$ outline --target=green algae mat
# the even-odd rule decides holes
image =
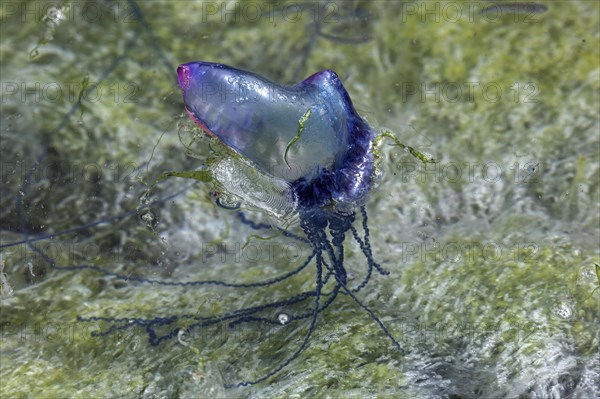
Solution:
[[[129,1],[3,1],[0,5],[0,168],[0,398],[590,398],[600,396],[599,334],[600,316],[600,3],[593,1],[542,1],[531,3],[474,1],[301,1]],[[312,300],[269,308],[259,316],[279,320],[278,324],[251,321],[230,326],[225,322],[187,330],[196,320],[288,298],[315,289],[314,263],[281,283],[260,287],[154,284],[148,281],[175,282],[215,280],[241,284],[269,280],[293,271],[311,254],[311,246],[277,230],[257,230],[236,215],[237,199],[200,176],[185,174],[223,158],[227,152],[217,140],[201,133],[185,113],[176,73],[177,65],[196,60],[216,62],[253,72],[279,83],[294,84],[319,71],[332,68],[339,75],[357,110],[377,131],[390,131],[403,143],[436,159],[435,163],[422,163],[392,140],[380,142],[383,176],[366,203],[372,255],[390,275],[375,273],[356,297],[375,314],[404,350],[401,354],[373,318],[348,295],[340,295],[318,317],[308,346],[295,360],[267,380],[247,387],[224,388],[228,384],[257,379],[280,366],[303,344],[311,319],[287,320],[312,308]],[[362,245],[347,238],[344,262],[349,286],[356,287],[368,273]],[[302,235],[296,221],[284,222],[241,205],[249,219]],[[171,337],[151,346],[152,331],[139,321],[162,318],[154,333]],[[360,211],[355,224],[362,237]]]

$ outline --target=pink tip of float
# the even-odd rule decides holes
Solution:
[[[178,78],[179,86],[184,90],[188,88],[189,87],[190,79],[190,69],[188,66],[181,64],[177,69]]]

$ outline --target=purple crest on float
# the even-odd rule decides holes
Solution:
[[[280,85],[253,73],[220,64],[204,62],[192,62],[178,66],[179,84],[182,90],[186,110],[198,125],[254,164],[263,171],[290,184],[298,204],[301,208],[322,207],[333,203],[346,207],[362,202],[373,184],[375,164],[372,148],[375,133],[356,112],[347,93],[335,72],[327,70],[315,74],[295,85]],[[307,114],[299,136],[299,125]]]

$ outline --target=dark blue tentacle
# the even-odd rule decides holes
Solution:
[[[248,283],[232,283],[216,280],[185,281],[183,282],[158,280],[156,279],[150,279],[128,274],[127,275],[109,271],[101,267],[93,265],[78,265],[58,266],[41,250],[31,244],[30,247],[37,253],[56,270],[90,270],[95,271],[103,275],[115,278],[121,280],[152,284],[164,286],[175,286],[182,287],[206,285],[214,285],[235,288],[251,288],[265,286],[269,286],[285,280],[299,273],[309,265],[315,255],[314,250],[300,266],[290,272],[272,279],[265,280],[260,282]]]
[[[389,272],[382,268],[378,263],[374,261],[372,253],[371,245],[369,240],[370,234],[368,226],[368,219],[366,209],[364,205],[360,207],[362,218],[362,225],[364,233],[364,247],[363,252],[367,258],[369,262],[373,264],[373,266],[377,269],[380,274],[388,276]],[[360,246],[360,241],[358,241],[358,242]]]
[[[366,311],[369,315],[380,327],[385,334],[403,355],[404,350],[377,316],[353,294],[352,290],[347,287],[346,282],[346,273],[343,264],[343,243],[347,230],[355,230],[352,225],[354,218],[354,214],[345,216],[334,214],[329,220],[329,227],[333,238],[332,243],[336,250],[337,255],[333,255],[333,248],[329,247],[328,251],[337,264],[333,265],[334,276],[342,289],[348,295],[362,308]],[[364,244],[361,248],[369,264],[370,268],[375,267],[380,273],[384,270],[373,260],[369,239],[369,231],[367,223],[367,216],[365,207],[361,205],[361,212],[363,220],[363,228],[365,232]],[[385,271],[381,274],[390,274]],[[357,240],[360,246],[361,241]],[[358,289],[362,288],[360,285]]]
[[[322,274],[323,260],[320,242],[316,242],[314,236],[315,226],[306,225],[306,220],[301,219],[301,223],[307,234],[309,240],[312,243],[316,253],[316,283],[317,285],[314,292],[315,296],[315,303],[309,327],[306,335],[300,347],[287,359],[274,369],[265,375],[255,380],[246,381],[235,384],[226,384],[225,388],[241,387],[258,384],[276,374],[296,359],[306,348],[315,329],[317,317],[319,313],[321,293],[323,285]],[[317,228],[316,231],[322,230],[323,232],[324,226],[321,229]]]
[[[279,325],[283,324],[277,319],[258,317],[248,316],[230,323],[230,327],[233,327],[239,324],[246,322],[263,322],[268,324]],[[338,284],[336,284],[331,292],[325,293],[321,293],[321,297],[328,297],[326,301],[321,306],[318,312],[320,313],[327,309],[333,302],[337,297],[341,286]],[[312,316],[312,311],[294,315],[289,315],[288,313],[289,319],[286,324],[299,320],[308,318]],[[328,273],[331,275],[333,273]],[[325,285],[325,280],[323,285]]]
[[[242,223],[250,227],[255,230],[269,230],[274,229],[274,227],[268,224],[264,223],[257,223],[247,218],[245,214],[241,211],[237,212],[238,217]],[[306,238],[299,236],[284,229],[277,227],[275,229],[279,231],[284,237],[291,238],[301,242],[308,243],[310,242]]]
[[[349,288],[342,284],[342,289],[362,308],[366,311],[369,315],[380,327],[384,333],[392,342],[400,352],[401,354],[405,354],[405,352],[401,346],[398,342],[388,330],[378,317],[376,316],[370,308],[362,303],[352,292]]]
[[[298,303],[315,296],[315,291],[307,291],[283,300],[236,310],[231,312],[225,313],[219,316],[213,316],[207,317],[190,314],[166,317],[155,317],[150,319],[138,318],[121,318],[99,317],[94,316],[90,317],[78,317],[78,321],[87,322],[94,322],[99,321],[115,323],[106,330],[91,334],[97,336],[107,335],[114,331],[127,329],[137,326],[146,326],[147,332],[151,333],[149,339],[150,343],[154,346],[167,339],[172,338],[179,333],[180,327],[175,328],[165,335],[158,337],[154,331],[154,327],[169,325],[181,320],[197,320],[199,321],[186,327],[185,331],[190,333],[193,329],[205,327],[226,321],[239,318],[243,318],[249,315],[272,308],[289,306]]]

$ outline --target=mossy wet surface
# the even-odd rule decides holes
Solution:
[[[393,146],[384,144],[386,176],[367,204],[374,254],[391,275],[374,278],[360,296],[398,338],[408,354],[398,354],[376,324],[347,297],[340,297],[320,318],[309,347],[294,363],[266,382],[247,388],[225,390],[222,384],[261,377],[291,355],[302,342],[308,322],[278,327],[248,324],[232,331],[223,326],[198,330],[153,348],[143,328],[132,328],[104,337],[91,337],[89,332],[108,325],[77,322],[77,316],[142,317],[190,313],[208,315],[283,298],[314,287],[314,267],[280,285],[244,291],[212,287],[181,289],[126,282],[88,271],[52,271],[42,257],[23,244],[2,249],[3,272],[12,291],[2,285],[0,388],[1,397],[530,397],[599,396],[598,352],[599,290],[594,264],[599,262],[599,106],[599,7],[596,1],[550,2],[544,14],[506,15],[491,22],[463,3],[426,3],[439,9],[439,22],[423,14],[424,3],[378,2],[304,3],[300,18],[284,2],[256,21],[251,14],[223,17],[220,2],[98,2],[99,18],[75,2],[57,27],[24,9],[48,12],[47,2],[28,2],[2,8],[1,227],[3,244],[23,240],[25,227],[33,238],[104,219],[137,208],[146,189],[135,176],[150,181],[165,171],[191,170],[202,162],[186,155],[178,134],[178,124],[188,126],[175,76],[175,65],[192,60],[214,61],[250,70],[280,82],[293,83],[321,69],[332,68],[341,76],[359,112],[375,126],[391,128],[403,142],[433,155],[439,164],[425,167]],[[300,260],[281,248],[306,256],[310,250],[280,236],[266,241],[277,251],[259,256],[241,249],[253,231],[208,199],[208,188],[199,184],[162,206],[151,207],[152,221],[136,214],[71,234],[35,242],[59,264],[93,264],[118,272],[134,272],[148,277],[184,280],[219,279],[242,282],[266,279],[292,269]],[[358,246],[347,243],[346,267],[360,278],[366,267]],[[189,181],[172,178],[154,186],[151,199],[161,198],[185,188]],[[68,118],[87,75],[90,82],[101,82],[101,99],[89,94]],[[443,12],[453,4],[464,12],[458,22]],[[23,178],[39,158],[41,162],[24,185]],[[30,52],[49,33],[48,38],[32,59]],[[278,311],[290,313],[308,309],[296,306]],[[455,87],[463,88],[462,96],[454,100]],[[473,98],[464,97],[467,86],[473,88]],[[315,12],[325,19],[315,24]]]

